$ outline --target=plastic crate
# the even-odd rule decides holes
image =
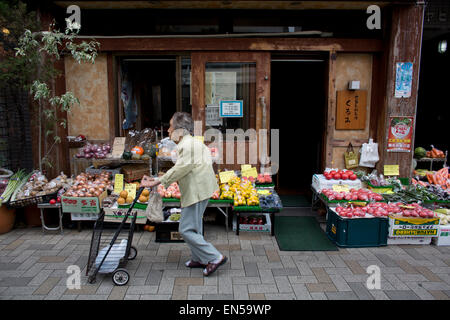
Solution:
[[[373,247],[386,246],[389,232],[389,222],[387,218],[380,218],[376,217],[366,218],[345,218],[341,217],[333,210],[329,208],[328,213],[326,232],[329,239],[339,246],[352,248],[361,247]]]

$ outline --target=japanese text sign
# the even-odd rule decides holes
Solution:
[[[390,116],[390,123],[388,137],[387,152],[411,152],[412,139],[413,131],[413,125],[414,117],[406,117]]]
[[[345,90],[337,92],[337,98],[336,129],[348,129],[360,130],[365,129],[366,123],[366,111],[367,91],[363,90]]]

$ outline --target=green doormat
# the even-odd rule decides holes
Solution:
[[[280,195],[280,198],[282,202],[283,207],[311,207],[311,199],[304,195]]]
[[[281,251],[338,251],[337,246],[330,241],[325,233],[321,228],[315,217],[291,217],[275,216],[275,236],[278,244]]]

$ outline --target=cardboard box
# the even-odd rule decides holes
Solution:
[[[240,228],[239,231],[260,232],[271,232],[271,223],[270,214],[259,214],[256,213],[251,215],[261,215],[265,217],[266,222],[267,223],[262,225],[250,224],[240,224]],[[237,218],[236,214],[233,218],[233,231],[236,231],[237,225]]]
[[[330,189],[335,185],[346,185],[350,188],[358,189],[362,188],[362,184],[360,179],[352,180],[333,180],[335,179],[328,180],[325,178],[323,174],[314,174],[312,180],[312,186],[316,191],[316,192],[320,193],[322,189]]]
[[[433,238],[432,239],[432,243],[437,246],[450,246],[450,224],[446,224],[448,225],[440,225],[439,227],[438,236]]]
[[[439,217],[433,218],[418,218],[404,217],[400,215],[389,215],[389,237],[436,237],[438,234],[440,218]]]
[[[68,197],[63,195],[61,198],[62,208],[63,212],[73,213],[88,214],[96,214],[100,213],[100,209],[102,208],[102,204],[103,200],[107,197],[107,192],[106,190],[98,197]]]
[[[124,175],[124,180],[128,182],[131,182],[136,180],[140,180],[145,175],[150,175],[150,169],[148,164],[128,164],[123,166],[122,167],[122,172]]]
[[[128,210],[129,209],[123,208],[119,208],[117,207],[117,203],[115,203],[112,207],[108,208],[104,208],[105,215],[104,220],[106,222],[114,222],[121,223]],[[133,214],[137,211],[136,224],[146,224],[147,220],[147,217],[145,213],[145,210],[136,209],[134,208],[131,212],[129,217],[126,221],[126,223],[131,223],[132,218]]]
[[[431,242],[432,238],[430,237],[388,237],[387,242],[388,245],[401,245],[405,244],[418,245],[429,245]]]

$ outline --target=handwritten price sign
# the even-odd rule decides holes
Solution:
[[[99,202],[98,198],[94,198],[90,197],[86,198],[66,197],[62,196],[62,206],[63,212],[87,213],[99,213]]]

